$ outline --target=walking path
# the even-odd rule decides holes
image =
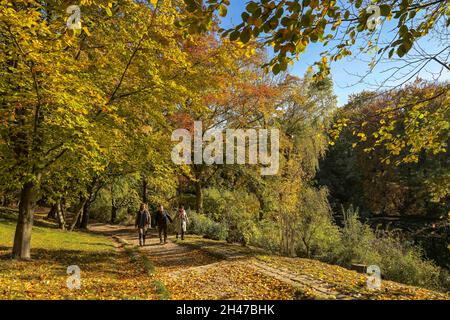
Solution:
[[[315,281],[307,278],[294,276],[283,270],[279,270],[269,266],[255,256],[252,250],[205,240],[195,237],[199,241],[189,242],[189,235],[186,244],[176,240],[174,236],[170,236],[167,244],[161,246],[157,235],[154,231],[150,233],[145,246],[140,248],[148,257],[157,270],[158,276],[172,295],[172,299],[294,299],[298,290],[307,291],[321,298],[350,298],[329,289],[319,281]],[[90,227],[91,231],[114,237],[125,243],[138,246],[137,232],[131,227],[96,224]]]
[[[174,236],[169,236],[168,243],[162,246],[154,229],[149,231],[146,246],[139,249],[146,255],[156,269],[156,276],[171,294],[171,298],[176,300],[191,299],[195,300],[204,299],[272,300],[281,299],[337,299],[341,300],[356,299],[449,299],[447,295],[423,289],[404,285],[389,281],[383,281],[382,290],[375,291],[367,289],[365,275],[336,266],[327,264],[314,260],[273,256],[257,248],[249,248],[219,241],[207,240],[197,236],[188,235],[185,241],[176,240]],[[131,227],[101,224],[93,224],[89,229],[94,232],[113,237],[117,242],[138,246],[138,232]]]

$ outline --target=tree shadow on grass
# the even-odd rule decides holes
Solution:
[[[18,217],[17,212],[11,209],[5,210],[5,208],[0,208],[0,221],[4,221],[16,224],[17,222]],[[33,222],[33,226],[46,228],[53,229],[58,229],[58,225],[56,223],[46,219],[42,218],[43,219],[36,217],[35,218]]]
[[[53,265],[58,269],[65,270],[68,266],[77,265],[82,269],[84,267],[94,272],[99,271],[105,271],[105,266],[114,267],[114,258],[119,254],[113,251],[93,251],[71,250],[66,250],[58,249],[52,250],[40,248],[35,248],[31,250],[31,260],[24,262],[49,264]],[[0,262],[6,261],[12,259],[11,249],[10,247],[0,246]],[[111,269],[108,267],[108,273]]]

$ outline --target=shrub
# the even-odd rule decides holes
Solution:
[[[269,220],[262,220],[255,225],[256,229],[252,236],[250,240],[250,244],[254,246],[266,249],[273,253],[279,253],[281,250],[280,244],[281,242],[280,232],[280,228],[279,224],[273,221]]]
[[[402,283],[435,289],[443,288],[440,283],[440,277],[441,269],[431,262],[425,259],[423,252],[420,248],[405,240],[401,239],[399,235],[392,231],[382,231],[374,232],[368,225],[363,223],[358,220],[358,211],[351,208],[344,212],[345,225],[341,232],[341,245],[337,260],[343,266],[348,267],[353,263],[360,263],[368,265],[378,265],[384,278]]]
[[[360,222],[359,219],[358,210],[354,210],[351,206],[347,211],[343,210],[344,220],[344,226],[341,230],[341,240],[340,249],[336,258],[338,264],[348,267],[353,263],[364,263],[370,265],[380,265],[381,258],[374,246],[376,239],[375,234],[369,226]]]
[[[375,247],[381,258],[379,265],[384,276],[389,279],[407,284],[431,288],[435,289],[439,287],[440,268],[424,258],[423,250],[409,242],[401,239],[392,232],[384,232],[377,235],[377,241]]]
[[[188,233],[190,233],[204,236],[211,239],[218,240],[225,240],[228,234],[226,229],[224,225],[218,222],[214,221],[205,215],[194,212],[188,212],[189,221],[188,228]]]
[[[257,230],[256,223],[258,219],[259,207],[259,203],[255,197],[243,191],[235,191],[212,189],[207,189],[205,192],[205,209],[208,213],[208,216],[214,221],[220,222],[226,229],[227,234],[226,239],[229,242],[238,242],[245,245],[249,243]]]

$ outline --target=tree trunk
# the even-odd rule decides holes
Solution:
[[[73,231],[78,224],[79,226],[80,218],[80,217],[83,211],[84,206],[87,200],[85,199],[86,200],[81,199],[80,202],[79,206],[77,208],[76,215],[74,218],[72,223],[70,227],[70,231]]]
[[[114,224],[116,221],[118,208],[117,208],[114,206],[112,206],[111,213],[111,224]]]
[[[87,230],[89,222],[89,218],[90,204],[91,204],[89,198],[84,205],[83,208],[83,213],[81,221],[80,228],[81,229]]]
[[[63,206],[61,200],[59,200],[57,204],[57,218],[58,224],[60,229],[65,230],[65,218],[63,210]]]
[[[14,242],[13,249],[13,254],[14,258],[19,259],[30,259],[31,237],[32,233],[33,219],[33,194],[34,184],[31,182],[27,182],[22,188],[20,195],[19,213],[18,220],[15,232]]]
[[[196,199],[196,211],[199,213],[203,213],[203,192],[201,183],[197,181],[196,183],[195,181]]]
[[[57,209],[55,203],[51,208],[47,216],[47,219],[56,219],[56,217]]]
[[[148,203],[147,192],[148,187],[148,183],[145,177],[143,180],[143,182],[142,197],[143,203],[147,204]]]

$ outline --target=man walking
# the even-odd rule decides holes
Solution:
[[[150,215],[147,209],[145,203],[141,204],[139,212],[137,214],[135,224],[135,228],[137,228],[139,233],[139,245],[141,246],[145,246],[146,234],[147,229],[150,222]]]
[[[164,244],[168,243],[167,242],[167,229],[168,221],[172,222],[172,219],[167,213],[164,209],[163,205],[160,205],[158,210],[156,214],[156,222],[158,227],[158,231],[160,239],[160,242],[162,245],[163,241],[162,234],[164,234]]]

